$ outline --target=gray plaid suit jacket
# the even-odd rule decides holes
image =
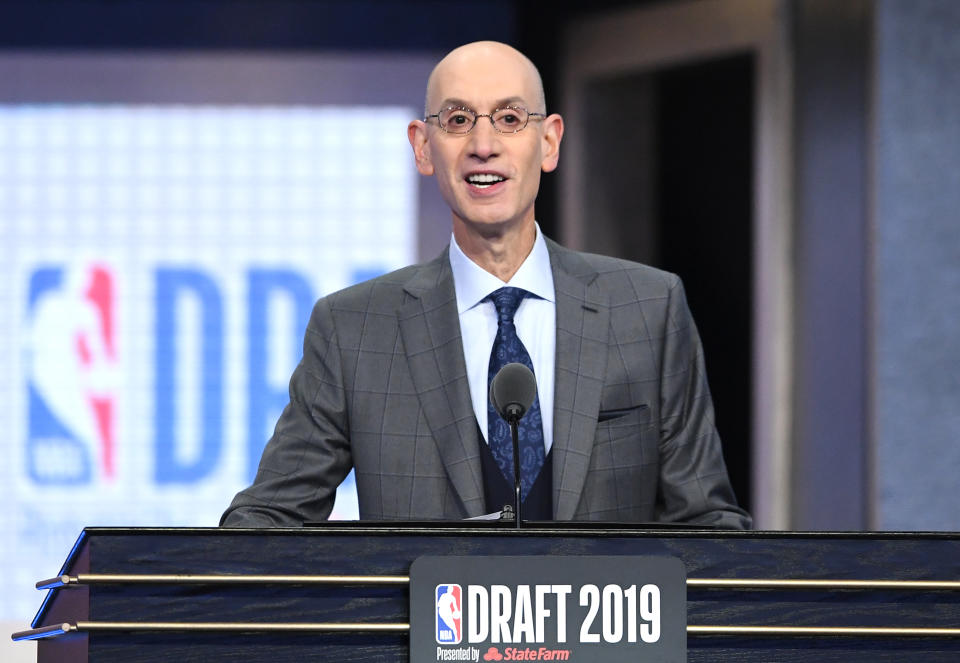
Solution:
[[[303,359],[290,380],[290,399],[265,450],[253,485],[238,494],[220,521],[226,526],[296,526],[328,517],[339,482],[355,467],[361,519],[460,519],[483,514],[485,505],[479,451],[482,440],[471,404],[452,275],[446,250],[436,260],[397,271],[322,298],[316,303],[305,337]],[[556,350],[553,461],[554,519],[683,522],[738,528],[750,527],[750,517],[736,505],[723,460],[704,369],[701,347],[678,277],[641,264],[568,250],[548,240],[556,297]]]

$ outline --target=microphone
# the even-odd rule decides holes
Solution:
[[[508,423],[514,423],[520,420],[533,403],[536,396],[537,387],[535,377],[531,370],[523,364],[514,362],[506,365],[498,372],[491,382],[490,391],[490,399],[496,410]]]
[[[518,427],[518,423],[534,402],[537,390],[536,380],[532,371],[523,364],[514,362],[506,365],[497,373],[491,382],[489,397],[497,413],[510,425],[513,449],[515,508],[515,520],[517,529],[521,527],[521,490]]]

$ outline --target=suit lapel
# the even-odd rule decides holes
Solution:
[[[578,255],[548,240],[556,295],[556,352],[553,443],[552,448],[554,517],[558,520],[572,520],[579,503],[591,456],[606,368],[610,316],[608,300],[595,284],[596,271]]]
[[[485,506],[477,424],[471,401],[462,345],[455,292],[447,251],[438,258],[422,267],[404,287],[409,297],[398,312],[400,330],[415,390],[449,478],[469,516],[482,515]]]

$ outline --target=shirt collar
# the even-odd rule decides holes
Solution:
[[[536,224],[536,235],[534,247],[509,282],[505,283],[479,266],[463,253],[451,234],[449,258],[453,276],[459,314],[474,307],[485,299],[488,295],[502,287],[507,286],[522,288],[538,297],[551,302],[555,302],[555,293],[549,253],[538,224]]]

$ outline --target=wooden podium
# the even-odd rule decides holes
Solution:
[[[422,555],[664,555],[682,559],[687,569],[688,661],[850,662],[855,661],[960,661],[960,533],[803,533],[644,529],[604,525],[546,523],[519,530],[487,525],[330,523],[316,528],[248,530],[210,529],[87,528],[82,533],[58,577],[37,585],[49,591],[30,629],[13,635],[15,639],[38,638],[38,661],[270,661],[408,661],[408,573],[411,561]]]

